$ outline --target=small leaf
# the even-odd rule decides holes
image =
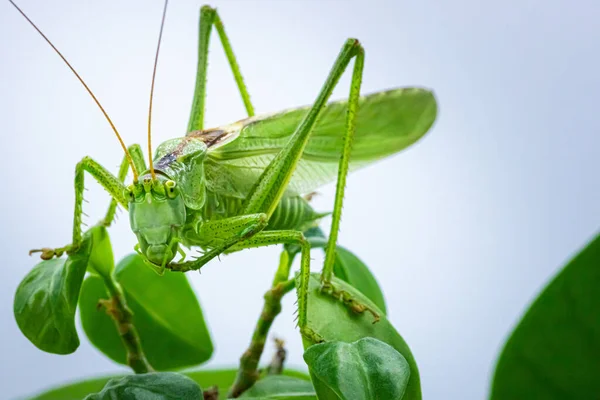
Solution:
[[[96,273],[102,276],[110,276],[114,269],[114,258],[111,244],[107,229],[104,226],[98,225],[89,229],[85,234],[91,236],[93,243],[93,247],[89,258],[88,269],[91,272]]]
[[[316,395],[312,384],[308,380],[281,375],[272,375],[264,378],[255,383],[252,387],[242,394],[239,398],[250,398],[271,399],[284,400],[282,399],[307,400],[316,400]]]
[[[344,400],[383,400],[402,399],[408,385],[410,374],[410,367],[405,358],[392,347],[385,343],[373,338],[367,337],[352,343],[346,343],[337,341],[318,344],[309,347],[304,354],[304,359],[308,365],[315,382],[320,399],[324,399],[316,383],[324,385],[329,389],[326,393],[334,392],[337,396],[331,398],[336,398]]]
[[[111,379],[99,393],[89,395],[83,400],[203,400],[203,395],[202,390],[198,384],[191,379],[183,375],[172,372],[163,372],[159,373],[152,373],[133,375],[129,375],[122,378]]]
[[[130,255],[121,261],[117,267],[115,277],[122,286],[127,303],[134,315],[133,322],[138,332],[143,349],[150,364],[157,370],[176,369],[201,364],[210,358],[213,347],[199,303],[185,275],[181,273],[168,271],[161,277],[144,264],[143,260],[137,255]],[[126,364],[126,353],[113,321],[104,311],[97,308],[99,300],[109,298],[101,277],[91,275],[84,282],[80,299],[81,319],[85,333],[93,344],[108,357],[121,364]]]
[[[89,394],[101,391],[108,380],[122,377],[123,375],[116,375],[87,379],[82,381],[69,383],[63,386],[52,388],[30,398],[32,400],[80,400]],[[237,373],[237,369],[223,369],[219,370],[201,370],[184,372],[183,374],[189,377],[202,387],[207,389],[213,386],[218,386],[220,393],[226,393],[235,380]],[[305,373],[293,370],[284,370],[283,375],[301,379],[310,382],[310,377]]]
[[[334,275],[353,286],[375,303],[384,314],[386,313],[386,306],[383,294],[375,278],[367,266],[356,256],[348,250],[340,246],[337,246],[336,255],[336,259],[334,265]]]
[[[44,351],[57,354],[71,354],[80,346],[74,320],[80,289],[87,267],[90,253],[91,241],[86,236],[80,249],[66,258],[54,259],[40,262],[29,272],[17,288],[14,301],[14,313],[17,324],[22,332],[35,346]]]
[[[384,315],[375,304],[359,291],[347,283],[336,277],[331,281],[337,290],[343,290],[351,295],[357,301],[371,308],[380,315],[380,320],[374,324],[374,317],[368,312],[357,314],[351,311],[340,301],[320,291],[320,274],[313,273],[310,278],[307,300],[308,304],[307,329],[315,335],[311,338],[303,337],[305,350],[310,346],[317,343],[321,340],[326,341],[339,341],[350,343],[366,337],[373,337],[391,346],[406,359],[410,367],[410,377],[404,398],[404,400],[421,400],[420,378],[416,362],[407,344]]]
[[[529,308],[508,340],[499,358],[496,369],[491,394],[491,400],[548,399],[598,399],[600,395],[600,234],[573,259],[563,269],[547,286]]]

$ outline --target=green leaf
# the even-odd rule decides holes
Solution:
[[[318,344],[309,347],[304,354],[304,359],[308,365],[312,375],[321,400],[329,398],[348,400],[377,400],[402,399],[408,385],[410,374],[410,366],[404,357],[391,346],[374,338],[366,337],[352,343],[346,343],[337,341]],[[330,390],[323,391],[319,390],[322,384]],[[328,395],[335,392],[335,397]]]
[[[108,381],[109,379],[121,377],[121,375],[115,375],[113,376],[108,376],[88,379],[80,381],[76,381],[65,384],[61,386],[51,388],[31,397],[27,398],[31,400],[79,400],[91,393],[95,393],[100,391]]]
[[[600,236],[598,236],[572,260],[567,265],[550,283],[532,304],[508,340],[500,356],[495,373],[491,394],[492,400],[546,399],[597,399],[600,393]]]
[[[383,294],[378,284],[373,275],[366,265],[356,256],[348,250],[340,246],[337,246],[335,263],[334,264],[334,275],[353,286],[375,303],[382,312],[386,315],[386,306]]]
[[[161,277],[148,267],[138,255],[130,255],[122,260],[117,267],[115,277],[122,286],[127,303],[134,315],[133,322],[138,332],[143,349],[150,364],[157,370],[171,370],[201,364],[210,358],[213,347],[199,303],[185,275],[181,273],[168,271]],[[97,308],[98,301],[108,297],[102,278],[91,275],[84,282],[80,299],[80,312],[83,329],[93,345],[114,361],[126,365],[126,353],[113,321],[104,311]]]
[[[84,400],[203,400],[203,395],[202,390],[198,384],[188,377],[174,372],[161,372],[133,375],[129,375],[122,378],[111,379],[99,393],[87,396]]]
[[[91,228],[85,234],[91,236],[93,243],[93,245],[88,264],[88,269],[90,272],[98,274],[102,276],[109,276],[113,273],[114,267],[114,258],[111,244],[107,229],[103,226],[99,225]]]
[[[36,265],[25,277],[18,287],[15,296],[13,308],[16,321],[21,331],[35,346],[44,351],[57,354],[71,354],[78,348],[80,342],[77,333],[74,320],[80,288],[87,268],[90,253],[91,241],[87,236],[83,242],[80,249],[66,258],[62,258],[43,261]]]
[[[254,398],[280,400],[288,399],[301,400],[316,400],[316,395],[313,387],[310,381],[303,379],[280,375],[272,375],[264,378],[255,383],[252,387],[242,394],[239,398]]]
[[[352,295],[354,299],[376,311],[380,316],[379,322],[374,323],[374,317],[368,312],[357,314],[351,311],[340,301],[320,291],[320,274],[311,274],[307,300],[308,304],[307,331],[312,332],[313,337],[303,337],[305,349],[321,341],[339,341],[350,343],[366,337],[373,337],[391,346],[406,359],[410,367],[410,377],[404,400],[421,400],[420,378],[416,362],[408,346],[383,313],[375,304],[359,291],[335,276],[332,282],[336,289],[343,290]]]
[[[115,375],[89,379],[82,381],[69,383],[59,387],[53,388],[30,398],[32,400],[80,400],[89,394],[101,391],[108,380],[122,377],[124,375]],[[183,374],[189,377],[196,382],[202,387],[207,389],[213,386],[219,386],[219,393],[226,393],[234,381],[237,373],[237,369],[222,369],[220,370],[200,370],[183,372]],[[310,377],[304,373],[287,369],[283,371],[283,375],[301,379],[310,382]]]

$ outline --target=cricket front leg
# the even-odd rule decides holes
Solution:
[[[232,251],[237,251],[252,248],[283,244],[300,246],[301,252],[301,266],[300,273],[296,281],[298,294],[298,324],[301,329],[306,327],[307,317],[307,309],[306,309],[308,293],[308,286],[310,275],[310,245],[304,236],[301,231],[287,230],[279,231],[263,231],[230,247]]]
[[[211,249],[193,261],[170,263],[165,266],[173,271],[185,272],[194,270],[198,270],[211,260],[229,250],[240,241],[251,237],[264,229],[267,225],[267,216],[263,213],[244,215],[216,220],[203,222],[200,223],[194,236],[191,240],[199,245]]]
[[[145,160],[140,145],[135,144],[127,148],[136,169],[140,174],[147,170]],[[106,215],[100,223],[108,228],[111,225],[115,217],[117,206],[117,200],[113,197],[110,202]],[[125,180],[130,167],[127,156],[124,156],[119,169],[118,178],[120,182],[124,183]]]
[[[69,253],[78,250],[81,244],[82,238],[82,231],[81,227],[83,210],[82,212],[84,185],[84,172],[86,171],[92,175],[109,193],[113,199],[126,209],[128,208],[128,201],[125,196],[125,192],[126,188],[119,178],[113,175],[104,167],[89,157],[85,157],[76,165],[75,174],[75,201],[72,243],[63,247],[54,249],[50,248],[46,248],[31,250],[29,254],[40,252],[42,259],[50,259],[54,257],[60,257],[65,252]]]
[[[196,83],[190,118],[187,131],[190,132],[204,129],[203,125],[205,109],[206,89],[206,79],[208,63],[208,53],[210,37],[213,25],[215,26],[229,63],[249,117],[254,115],[254,108],[252,103],[230,43],[216,9],[209,6],[202,6],[201,11],[199,30],[199,38],[198,59]]]

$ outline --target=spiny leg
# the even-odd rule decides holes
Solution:
[[[254,110],[238,64],[223,26],[216,9],[204,5],[201,9],[199,32],[199,40],[198,59],[196,83],[190,118],[187,131],[189,132],[203,129],[204,116],[205,110],[206,86],[206,80],[208,61],[208,53],[210,37],[213,25],[215,26],[229,63],[249,117],[254,115]]]
[[[186,272],[199,269],[211,260],[228,250],[235,244],[256,234],[265,228],[267,224],[267,216],[262,213],[257,213],[209,221],[201,222],[197,229],[194,240],[204,244],[211,249],[195,260],[181,263],[169,263],[166,267],[174,271]]]
[[[356,118],[364,61],[364,51],[358,40],[349,38],[343,47],[324,85],[315,102],[286,145],[264,171],[251,191],[244,204],[244,213],[265,212],[270,218],[282,196],[309,139],[312,131],[333,90],[352,58],[356,57],[351,83],[346,122],[346,131],[343,137],[343,146],[340,159],[332,224],[326,254],[326,258],[321,278],[323,292],[331,295],[341,300],[355,312],[371,311],[377,321],[379,317],[366,307],[355,302],[348,293],[337,289],[332,285],[333,265],[342,207],[344,191],[352,142],[355,130]],[[299,303],[306,313],[306,297],[305,288],[299,288]]]
[[[310,246],[301,231],[287,230],[280,231],[262,231],[249,238],[239,242],[231,247],[232,251],[282,244],[287,245],[296,245],[300,247],[301,261],[300,273],[296,281],[297,289],[299,294],[298,305],[298,326],[302,329],[306,328],[307,318],[307,309],[308,287],[310,275]]]
[[[130,154],[136,170],[141,173],[146,170],[145,160],[140,145],[135,144],[127,148]],[[117,201],[112,197],[106,215],[101,222],[104,226],[109,227],[112,223],[114,219],[117,206]],[[127,157],[124,156],[119,169],[118,177],[119,181],[124,183],[130,166]]]
[[[82,232],[81,228],[84,185],[84,170],[89,173],[109,192],[110,196],[126,209],[128,209],[128,203],[125,194],[126,187],[119,178],[110,173],[107,169],[89,157],[85,157],[76,165],[74,182],[75,190],[75,201],[73,231],[72,244],[56,249],[45,248],[38,250],[33,250],[29,253],[41,252],[41,259],[50,259],[55,256],[59,257],[65,252],[72,252],[77,250],[81,244],[82,238]]]
[[[338,175],[336,185],[336,191],[332,216],[332,220],[324,265],[321,277],[321,281],[325,283],[329,283],[333,275],[333,271],[338,233],[341,217],[346,180],[348,173],[352,144],[356,127],[356,120],[364,62],[364,51],[361,46],[357,53],[352,76],[346,119],[346,131],[343,137],[343,147],[338,168]]]
[[[96,180],[110,195],[114,199],[122,206],[128,210],[128,200],[125,196],[126,187],[122,182],[99,163],[89,157],[85,157],[76,165],[75,180],[75,208],[74,217],[73,236],[72,243],[69,250],[74,250],[78,249],[82,239],[81,222],[82,209],[84,186],[84,172],[86,171],[92,175]]]

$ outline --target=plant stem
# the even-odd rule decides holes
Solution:
[[[101,301],[100,305],[104,307],[106,312],[114,321],[118,332],[126,349],[127,363],[135,373],[145,373],[154,371],[152,367],[148,362],[143,352],[138,334],[132,321],[133,317],[133,313],[128,307],[120,285],[112,276],[103,276],[105,285],[110,295],[110,299]]]
[[[280,313],[282,308],[281,301],[284,295],[294,289],[295,285],[295,279],[288,279],[293,258],[289,256],[288,252],[284,250],[281,255],[280,259],[280,263],[276,273],[270,290],[266,292],[264,296],[265,302],[261,313],[252,336],[251,343],[240,359],[240,366],[235,381],[228,394],[228,398],[236,398],[253,385],[259,379],[258,364],[266,342],[268,333],[276,316]]]

